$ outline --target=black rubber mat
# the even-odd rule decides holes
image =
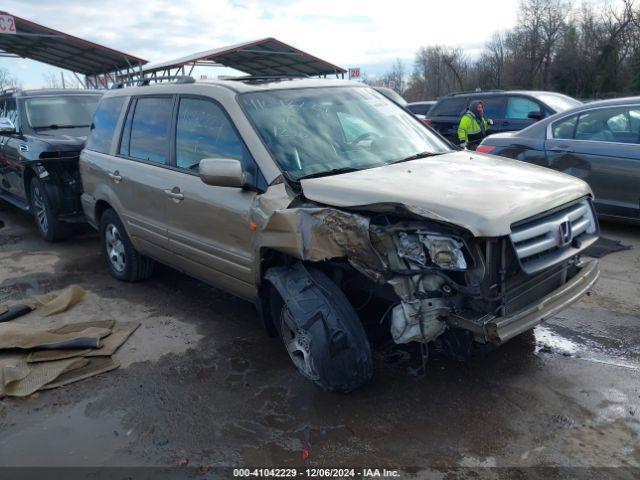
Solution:
[[[605,237],[600,237],[597,242],[592,245],[585,250],[584,254],[591,257],[596,258],[601,258],[609,254],[620,251],[628,250],[632,248],[630,245],[623,245],[621,241],[617,240],[610,239]]]

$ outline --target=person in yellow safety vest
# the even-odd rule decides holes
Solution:
[[[463,115],[458,126],[458,137],[461,147],[475,150],[478,144],[486,137],[488,126],[493,124],[493,120],[484,118],[484,103],[480,100],[476,100],[471,102],[467,110]]]

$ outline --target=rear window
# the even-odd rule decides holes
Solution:
[[[407,107],[412,113],[417,114],[426,115],[430,110],[432,106],[433,105],[427,104],[419,104],[415,105],[407,105]]]
[[[91,127],[91,131],[86,146],[87,149],[103,153],[109,153],[116,126],[124,103],[125,97],[112,97],[102,99],[95,113]]]
[[[142,97],[137,100],[133,114],[130,108],[120,150],[121,154],[159,164],[168,164],[169,149],[173,103],[173,97]]]
[[[537,93],[536,97],[546,104],[557,113],[565,111],[569,109],[577,107],[583,103],[569,96],[553,93],[545,92],[543,93]]]
[[[467,103],[467,97],[454,97],[441,100],[433,107],[429,113],[429,117],[440,116],[457,116],[461,114],[465,108]]]

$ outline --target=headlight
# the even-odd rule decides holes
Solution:
[[[449,237],[432,235],[426,235],[420,234],[420,239],[427,249],[432,262],[442,268],[448,270],[466,270],[467,266],[463,253],[458,242],[454,239]]]
[[[427,252],[432,263],[445,270],[467,270],[467,264],[463,253],[461,249],[462,244],[452,237],[432,234],[418,231],[414,233],[400,232],[398,236],[397,250],[400,258],[402,258],[415,268],[426,267],[428,262],[426,252]]]

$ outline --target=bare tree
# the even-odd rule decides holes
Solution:
[[[43,74],[44,86],[44,88],[61,88],[61,84],[60,79],[57,74],[53,72],[51,72]]]
[[[0,68],[0,90],[10,87],[17,87],[19,84],[18,80],[10,74],[9,70],[5,68]]]
[[[408,91],[405,96],[409,99],[421,99],[436,98],[451,91],[463,89],[467,75],[467,62],[461,49],[442,46],[422,47],[417,52],[414,64],[414,70],[409,82]]]

